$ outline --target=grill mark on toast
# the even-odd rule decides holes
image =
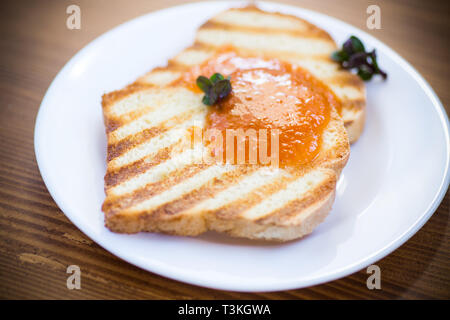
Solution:
[[[269,196],[273,193],[283,189],[292,181],[296,179],[296,176],[290,176],[288,177],[281,175],[279,177],[270,183],[262,186],[253,190],[248,194],[244,197],[231,202],[215,210],[208,212],[209,215],[213,215],[217,218],[222,219],[232,219],[240,215],[240,213],[245,211]]]
[[[138,133],[121,140],[117,143],[109,144],[107,150],[107,160],[110,161],[125,153],[127,151],[146,141],[147,141],[164,131],[164,129],[160,127],[151,127],[153,128],[145,129]]]
[[[169,120],[159,127],[153,127],[158,129],[156,134],[151,133],[151,132],[143,136],[141,140],[139,138],[134,138],[130,139],[130,143],[124,142],[122,149],[117,152],[108,163],[108,169],[117,169],[153,155],[158,151],[157,148],[163,148],[164,146],[175,145],[179,146],[179,149],[183,147],[187,148],[191,147],[192,141],[189,137],[192,133],[192,128],[197,126],[202,127],[205,120],[203,112],[191,112],[193,113],[179,115],[183,118],[182,121],[176,117]]]
[[[107,172],[105,176],[105,185],[106,189],[113,187],[130,179],[141,173],[144,173],[152,167],[158,165],[176,155],[181,153],[184,149],[182,148],[189,148],[192,146],[186,145],[186,141],[189,144],[193,142],[187,141],[180,136],[176,141],[167,147],[160,148],[155,154],[148,154],[137,160],[120,166],[114,167],[110,161]],[[151,138],[145,141],[151,141]]]
[[[147,107],[138,108],[137,110],[133,110],[124,114],[117,116],[112,115],[108,118],[114,122],[120,123],[120,126],[115,126],[114,130],[119,128],[120,127],[130,123],[151,112],[155,111],[158,107],[156,106],[145,106]]]
[[[169,62],[172,67],[172,68],[176,68],[179,72],[183,72],[187,71],[187,70],[190,66],[190,65],[183,63],[175,58],[170,60],[169,61]]]
[[[193,176],[208,167],[210,165],[204,164],[193,164],[177,170],[171,173],[169,177],[163,180],[148,184],[139,189],[133,191],[132,193],[121,196],[112,197],[107,199],[101,209],[109,214],[113,214],[119,211],[126,209],[162,192],[179,183]]]
[[[173,216],[189,209],[205,199],[214,197],[217,193],[225,189],[231,185],[237,183],[248,174],[257,170],[257,166],[245,165],[238,165],[234,171],[226,172],[220,176],[217,176],[213,178],[199,188],[187,193],[173,201],[164,204],[152,210],[152,214],[154,217]]]
[[[329,196],[330,192],[333,192],[336,184],[336,178],[332,179],[327,179],[317,187],[309,191],[307,195],[298,199],[293,200],[284,205],[283,207],[273,211],[256,220],[258,223],[267,224],[280,224],[281,221],[286,221],[286,218],[296,216],[300,212],[304,212],[304,210],[315,203],[319,202]]]
[[[233,22],[227,24],[233,24],[236,20],[238,26],[242,26],[242,24],[238,24],[247,17],[241,16],[238,15],[244,13],[256,14],[261,19],[269,19],[273,17],[281,18],[285,22],[287,18],[296,25],[290,25],[281,27],[273,27],[273,22],[271,28],[277,30],[284,30],[288,31],[293,30],[307,30],[312,33],[324,33],[327,37],[331,39],[327,32],[305,20],[293,15],[286,14],[277,12],[266,12],[251,4],[247,6],[242,8],[232,8],[225,12],[217,16],[213,17],[210,21],[225,23],[226,17],[228,14],[239,14],[230,20],[228,16],[228,20]],[[275,25],[279,25],[278,21]],[[263,25],[266,27],[266,24]]]
[[[342,109],[350,110],[355,111],[362,110],[365,106],[366,103],[364,99],[355,99],[349,100],[351,99],[346,99],[341,102],[342,104]]]
[[[168,85],[169,85],[176,80],[181,76],[181,72],[180,72],[173,70],[168,69],[164,69],[156,72],[151,71],[143,75],[136,80],[136,83],[147,84],[153,85],[156,87],[164,87]]]
[[[189,178],[184,180],[180,183],[174,185],[168,190],[166,190],[159,194],[143,201],[125,211],[127,214],[132,215],[138,214],[143,212],[145,213],[149,213],[153,216],[157,209],[171,202],[181,198],[200,188],[217,177],[221,176],[225,173],[233,170],[233,166],[227,165],[211,165]]]
[[[278,46],[276,52],[291,52],[294,50],[300,53],[304,56],[324,55],[328,55],[335,49],[335,45],[333,41],[326,40],[319,38],[309,39],[297,37],[293,37],[285,34],[274,36],[266,34],[250,34],[238,31],[229,31],[217,29],[200,29],[197,34],[196,41],[217,47],[221,47],[225,45],[234,45],[232,46],[248,49],[264,51],[272,51],[274,46]],[[250,47],[249,46],[248,38],[252,40],[252,46]]]
[[[163,112],[153,109],[148,112],[129,122],[124,124],[108,134],[108,143],[113,144],[117,143],[120,141],[138,133],[150,127],[160,126],[163,123],[169,121],[177,116],[177,115],[182,112],[200,113],[206,110],[206,106],[200,103],[201,94],[193,92],[187,89],[183,89],[189,93],[187,104],[185,110],[176,110],[181,109],[180,105],[173,102],[167,105],[166,112]]]
[[[105,129],[107,135],[111,132],[123,125],[123,123],[121,119],[114,118],[110,117],[104,117],[104,121]]]
[[[219,193],[215,194],[214,198],[209,199],[200,203],[186,212],[185,213],[190,215],[194,214],[198,214],[201,212],[214,212],[224,207],[228,204],[233,203],[244,197],[248,197],[248,195],[262,186],[272,184],[274,181],[289,177],[289,174],[285,171],[274,172],[268,167],[261,167],[246,176],[237,183],[229,186]]]
[[[158,153],[154,156],[146,157],[132,163],[128,165],[117,168],[118,169],[108,170],[105,176],[105,184],[106,188],[113,187],[123,182],[132,178],[137,175],[146,171],[152,167],[161,163],[169,159],[174,146],[170,146],[158,151]]]
[[[331,182],[334,189],[336,182],[336,174],[334,170],[319,168],[308,171],[308,172],[291,182],[283,189],[272,194],[254,206],[240,214],[239,218],[246,220],[258,221],[264,218],[269,217],[279,210],[281,210],[293,200],[301,199],[310,195],[317,197],[322,196],[317,194],[317,188],[327,180]]]
[[[178,75],[173,81],[169,82],[165,85],[158,86],[151,84],[152,89],[147,88],[144,90],[138,90],[111,105],[106,113],[109,119],[113,120],[118,119],[125,125],[148,113],[153,112],[161,108],[161,103],[163,103],[164,99],[177,99],[177,95],[183,94],[185,91],[191,100],[197,95],[183,86],[178,87],[168,86],[170,84],[180,77]]]
[[[125,137],[125,138],[115,143],[108,144],[107,156],[107,160],[110,161],[122,155],[126,152],[148,141],[156,136],[168,131],[199,114],[201,112],[191,111],[186,112],[162,122],[159,126],[152,127],[141,131],[133,135]]]
[[[340,86],[345,87],[345,86],[354,87],[362,89],[364,88],[364,82],[356,75],[349,72],[339,72],[333,76],[326,79],[329,83],[340,85]]]
[[[167,70],[172,70],[177,72],[181,72],[186,71],[187,66],[183,64],[178,62],[174,59],[170,59],[168,62]]]
[[[195,40],[195,41],[192,47],[194,47],[203,50],[210,51],[214,51],[212,52],[218,51],[216,50],[222,46],[215,46],[215,45],[204,42],[199,41]]]
[[[186,49],[177,55],[169,61],[173,61],[176,63],[189,67],[199,65],[211,58],[216,52],[213,50],[207,50],[204,48],[195,47],[195,48],[191,47]]]
[[[154,72],[158,72],[163,71],[163,72],[168,71],[172,71],[176,72],[177,70],[175,65],[173,65],[170,63],[171,59],[170,58],[165,66],[163,66],[157,67],[153,69],[144,75],[144,76],[150,74]]]
[[[250,56],[248,57],[256,56],[265,58],[270,59],[276,58],[294,64],[298,64],[297,61],[304,59],[313,60],[321,62],[330,63],[329,53],[319,54],[311,54],[307,53],[303,54],[298,52],[281,51],[274,48],[265,48],[263,49],[259,48],[255,49],[251,48],[235,47],[232,45],[223,45],[217,46],[209,45],[208,43],[199,41],[196,40],[196,44],[200,47],[205,48],[205,50],[213,50],[218,52],[224,48],[232,47],[239,55],[244,56]]]
[[[114,91],[104,94],[103,93],[102,100],[102,107],[104,111],[108,111],[111,106],[121,100],[134,93],[147,89],[154,87],[152,84],[146,83],[140,83],[134,82],[123,89]]]
[[[201,26],[200,29],[212,29],[230,31],[238,31],[247,33],[266,34],[287,34],[296,37],[315,39],[320,39],[333,40],[325,31],[317,28],[311,28],[307,25],[305,30],[284,29],[280,28],[264,27],[249,26],[226,24],[228,23],[214,21],[214,19],[208,21]]]
[[[165,179],[172,173],[181,168],[194,164],[202,164],[203,151],[203,147],[200,143],[191,148],[187,149],[175,154],[171,151],[170,157],[165,161],[163,161],[153,166],[139,174],[132,177],[106,190],[108,196],[119,196],[131,193],[140,188],[139,186],[145,185]]]

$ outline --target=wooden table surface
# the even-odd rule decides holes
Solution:
[[[399,249],[377,263],[382,273],[382,290],[368,290],[366,286],[367,275],[365,269],[337,281],[304,289],[267,293],[241,293],[211,290],[178,282],[144,271],[117,258],[100,247],[81,232],[67,219],[50,196],[39,173],[34,153],[33,136],[35,119],[41,100],[53,78],[70,57],[96,37],[118,24],[148,12],[187,2],[180,0],[135,1],[115,0],[76,1],[52,0],[26,1],[0,1],[0,149],[0,267],[0,298],[39,299],[217,299],[319,299],[326,298],[349,299],[389,299],[450,298],[449,191],[436,212],[421,230]],[[283,2],[328,14],[369,32],[390,46],[411,63],[425,78],[438,94],[448,113],[450,104],[449,79],[450,70],[449,5],[447,1],[358,1],[336,0],[324,1],[307,0]],[[68,290],[66,286],[66,267],[73,264],[82,268],[82,290]],[[81,7],[81,30],[67,30],[66,25],[66,7],[74,2]],[[366,27],[366,7],[374,3],[380,5],[382,29],[369,31]]]

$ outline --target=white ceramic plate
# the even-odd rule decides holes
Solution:
[[[113,233],[104,227],[103,215],[100,209],[104,197],[103,178],[105,172],[106,142],[100,104],[102,93],[120,88],[155,66],[162,65],[171,57],[192,42],[196,28],[208,18],[222,10],[243,3],[217,1],[202,3],[194,3],[147,14],[115,28],[93,41],[70,60],[53,81],[42,102],[37,119],[35,131],[35,151],[40,170],[47,187],[57,204],[72,222],[88,236],[113,254],[139,267],[164,276],[193,284],[214,288],[241,291],[270,291],[305,287],[333,280],[353,273],[379,260],[397,248],[413,235],[430,217],[444,196],[449,182],[449,142],[448,119],[438,98],[421,76],[401,57],[381,42],[354,27],[324,15],[295,7],[269,3],[260,3],[261,8],[270,11],[274,10],[300,16],[327,30],[339,44],[352,34],[361,38],[368,48],[377,48],[380,64],[389,74],[388,82],[374,81],[367,85],[367,123],[360,140],[352,146],[350,159],[339,182],[337,196],[333,209],[328,218],[309,236],[302,240],[283,244],[268,244],[230,238],[212,233],[193,238],[151,234],[122,235]]]

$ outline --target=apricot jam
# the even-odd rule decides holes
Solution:
[[[304,166],[312,162],[319,153],[322,135],[330,120],[332,109],[340,110],[340,103],[328,87],[305,70],[275,59],[267,59],[256,57],[241,57],[232,51],[219,54],[200,65],[193,68],[184,77],[185,84],[195,84],[196,76],[203,75],[208,77],[217,72],[231,77],[232,91],[227,97],[210,108],[207,116],[206,129],[217,129],[223,132],[225,137],[225,129],[254,129],[257,133],[261,129],[273,130],[278,128],[278,159],[280,167]],[[269,137],[267,145],[268,153],[271,149],[271,142]],[[248,160],[249,143],[247,140],[246,145],[247,151],[246,160]],[[199,90],[196,86],[191,86],[191,90]],[[223,152],[227,149],[225,138]]]

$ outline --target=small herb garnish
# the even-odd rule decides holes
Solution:
[[[335,61],[340,63],[341,67],[348,70],[356,68],[358,76],[365,81],[369,80],[376,74],[380,74],[384,80],[387,78],[387,74],[379,68],[377,61],[375,49],[370,52],[366,52],[363,44],[356,36],[351,36],[343,45],[341,50],[333,52],[331,58]]]
[[[202,100],[204,104],[209,106],[214,105],[218,101],[226,97],[230,93],[232,89],[230,79],[230,77],[225,78],[224,76],[219,73],[214,73],[209,79],[204,76],[199,76],[196,81],[197,85],[205,94]]]

